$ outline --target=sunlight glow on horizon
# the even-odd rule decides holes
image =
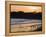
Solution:
[[[12,5],[11,7],[11,11],[18,11],[29,12],[42,12],[42,10],[40,6],[24,6]]]

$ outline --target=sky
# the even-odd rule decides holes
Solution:
[[[19,11],[30,12],[35,12],[33,11],[37,12],[41,12],[42,10],[43,9],[39,6],[21,6],[15,5],[11,5],[11,11]]]

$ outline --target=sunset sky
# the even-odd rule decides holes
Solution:
[[[38,12],[42,12],[41,9],[41,7],[39,6],[24,6],[12,5],[11,7],[11,11],[19,11],[30,12],[35,12],[33,11]]]

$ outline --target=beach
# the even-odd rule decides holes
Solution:
[[[20,32],[24,31],[24,32],[37,30],[38,29],[41,27],[41,20],[35,19],[11,19],[11,32]]]

